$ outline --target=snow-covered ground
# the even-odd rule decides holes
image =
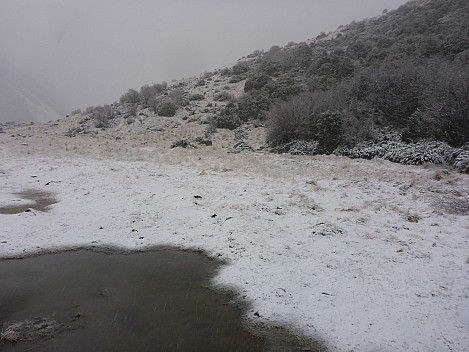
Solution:
[[[441,168],[404,166],[380,160],[351,160],[341,157],[295,157],[258,153],[228,154],[223,146],[203,147],[192,150],[162,148],[161,139],[136,143],[129,135],[127,139],[79,137],[71,138],[49,136],[29,128],[30,137],[12,137],[10,131],[0,135],[0,206],[15,205],[20,201],[15,193],[30,189],[54,192],[58,202],[47,212],[32,211],[13,215],[0,215],[0,257],[8,257],[61,248],[116,246],[131,249],[144,249],[158,244],[202,249],[210,255],[227,261],[213,284],[235,288],[251,306],[246,319],[254,322],[260,320],[288,325],[309,336],[325,340],[333,351],[469,351],[469,176]],[[221,135],[219,145],[227,139]]]

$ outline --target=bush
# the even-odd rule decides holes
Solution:
[[[320,115],[317,126],[317,134],[316,139],[318,142],[318,153],[323,154],[330,154],[340,145],[342,136],[342,126],[343,118],[342,113],[335,111],[326,111]]]
[[[245,62],[238,62],[237,64],[232,67],[231,73],[234,75],[240,75],[249,71],[249,65]]]
[[[257,89],[257,90],[262,88],[268,83],[272,81],[272,77],[271,79],[268,75],[262,74],[257,74],[247,79],[244,89],[245,92],[249,92],[252,90]]]
[[[220,70],[220,74],[223,76],[231,76],[232,74],[232,70],[228,68],[224,68]]]
[[[218,93],[214,96],[214,100],[217,101],[229,101],[233,100],[233,96],[229,93],[225,91],[221,91],[223,92]]]
[[[311,94],[304,94],[293,98],[292,98],[285,102],[280,103],[272,107],[268,116],[269,117],[267,135],[267,142],[271,145],[276,146],[286,144],[298,140],[310,140],[314,137],[310,124],[310,118],[312,111],[313,103]]]
[[[140,102],[142,98],[142,96],[139,92],[134,89],[130,89],[120,97],[120,101],[121,103],[125,103],[136,104]]]
[[[259,119],[261,120],[265,118],[266,113],[269,109],[273,101],[272,100],[265,91],[255,90],[245,95],[240,98],[238,104],[238,115],[241,120],[246,122],[250,120]]]
[[[270,97],[273,99],[287,100],[288,97],[295,95],[297,95],[303,91],[303,87],[298,83],[296,82],[294,78],[290,76],[285,75],[278,78],[275,82],[273,81],[268,82],[265,88],[268,92]]]
[[[137,106],[135,105],[131,105],[128,110],[128,115],[131,117],[135,117],[137,114]]]
[[[112,107],[108,105],[103,105],[105,106],[101,106],[91,107],[87,108],[87,111],[90,111],[90,113],[94,119],[96,128],[101,128],[103,129],[109,127],[109,119],[113,119],[113,111]]]
[[[200,78],[196,83],[195,86],[197,87],[201,86],[205,86],[206,84],[206,82],[204,78]]]
[[[186,102],[184,98],[184,92],[180,89],[174,89],[169,92],[169,96],[176,109],[180,106],[182,106],[186,105]]]
[[[145,85],[140,88],[140,94],[145,104],[148,104],[148,101],[150,98],[162,93],[167,90],[167,83],[165,82],[161,82],[163,83],[159,83],[150,85]]]
[[[161,104],[158,109],[158,114],[159,116],[170,117],[174,116],[176,113],[177,109],[174,103],[170,102],[171,101],[166,101]]]
[[[230,78],[229,83],[237,83],[247,78],[243,75],[235,75]]]
[[[347,53],[340,49],[337,49],[329,53],[326,51],[312,64],[308,70],[310,75],[314,74],[318,75],[322,77],[327,77],[335,79],[341,79],[350,76],[354,73],[355,69],[354,63],[350,56]]]
[[[198,93],[196,93],[189,96],[189,98],[190,101],[200,101],[205,99],[205,98],[204,94]]]
[[[217,115],[213,119],[212,124],[217,128],[223,128],[232,130],[240,126],[242,122],[238,116],[237,106],[233,103],[228,103],[226,107]]]

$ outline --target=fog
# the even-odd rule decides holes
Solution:
[[[0,0],[0,62],[6,62],[27,77],[36,82],[68,110],[116,101],[129,88],[138,88],[144,84],[181,78],[235,63],[237,59],[257,49],[268,49],[273,45],[284,45],[291,41],[302,41],[316,36],[322,31],[328,32],[352,21],[379,15],[385,9],[392,10],[403,4],[406,0],[240,0],[234,1],[206,0],[197,2],[186,0],[79,0]]]

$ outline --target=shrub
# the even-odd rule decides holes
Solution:
[[[189,98],[190,101],[200,101],[205,99],[205,98],[204,94],[198,93],[196,93],[189,96]]]
[[[284,59],[284,54],[279,46],[272,46],[270,50],[262,57],[259,68],[259,72],[271,76],[279,75],[282,71]]]
[[[251,90],[264,88],[263,87],[273,79],[268,76],[269,75],[261,74],[257,74],[253,76],[248,78],[245,84],[244,91],[246,92],[250,92]]]
[[[239,62],[233,66],[231,72],[234,75],[240,75],[249,71],[249,65],[245,62]]]
[[[104,128],[102,129],[109,127],[109,119],[113,118],[113,111],[112,107],[108,105],[103,105],[105,106],[101,106],[91,107],[87,108],[87,111],[90,111],[90,113],[94,119],[96,128]]]
[[[158,109],[158,115],[166,117],[171,117],[175,115],[177,110],[177,109],[174,103],[170,101],[166,101],[161,104]]]
[[[311,130],[310,122],[310,118],[312,111],[313,103],[311,94],[305,94],[291,98],[285,102],[280,103],[272,107],[269,113],[269,117],[267,135],[267,142],[274,146],[282,145],[297,140],[309,140],[313,138],[313,134]]]
[[[142,98],[142,96],[139,92],[134,89],[130,89],[120,97],[120,101],[121,103],[125,103],[136,104],[140,102]]]
[[[167,90],[167,83],[165,82],[161,82],[163,83],[159,83],[150,85],[145,85],[140,88],[140,94],[145,104],[147,104],[150,98],[162,93]]]
[[[206,84],[206,82],[204,78],[202,78],[198,80],[195,85],[197,87],[201,86],[205,86]]]
[[[316,138],[318,142],[318,152],[321,154],[330,154],[339,146],[341,142],[342,132],[342,122],[343,120],[342,113],[335,111],[326,111],[320,115],[317,126],[317,134]]]
[[[228,103],[226,107],[217,115],[213,119],[212,124],[217,128],[223,128],[232,130],[240,126],[242,122],[238,116],[236,104],[232,103]]]
[[[137,114],[137,106],[135,105],[131,105],[128,110],[128,113],[130,117],[135,117]]]
[[[293,77],[284,75],[280,77],[275,81],[271,81],[266,84],[265,89],[268,91],[269,95],[272,99],[276,99],[287,100],[287,98],[291,96],[296,95],[303,91],[303,87],[298,84]]]
[[[235,75],[230,78],[229,83],[237,83],[247,78],[243,75]]]
[[[233,100],[233,96],[229,93],[225,91],[221,91],[223,92],[218,93],[214,96],[214,100],[217,101],[229,101]]]
[[[184,99],[184,94],[182,90],[180,89],[174,89],[169,92],[169,96],[176,109],[180,106],[184,106],[186,103]]]
[[[265,118],[266,113],[269,109],[273,101],[272,100],[265,91],[254,90],[240,98],[238,104],[238,114],[239,118],[243,121],[247,121],[257,119],[261,120]]]
[[[350,56],[347,53],[340,49],[337,49],[329,53],[325,50],[320,57],[312,64],[308,70],[310,75],[316,74],[322,77],[328,77],[336,79],[341,79],[350,76],[354,73],[355,69],[354,63]]]
[[[221,75],[224,76],[228,76],[232,75],[232,70],[229,68],[223,68],[220,72]]]

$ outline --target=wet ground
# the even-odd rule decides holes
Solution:
[[[261,337],[252,335],[243,325],[243,308],[236,302],[234,293],[215,291],[209,287],[211,278],[215,275],[220,264],[199,253],[177,250],[159,250],[127,254],[116,254],[83,250],[48,254],[21,259],[0,260],[0,317],[1,331],[0,350],[5,351],[229,351],[324,351],[323,347],[300,339],[285,329],[268,327],[259,330]]]
[[[27,211],[31,209],[44,212],[48,210],[51,205],[57,202],[53,194],[53,193],[36,190],[27,190],[13,194],[20,198],[31,201],[25,204],[12,205],[0,207],[0,214],[18,214]]]

